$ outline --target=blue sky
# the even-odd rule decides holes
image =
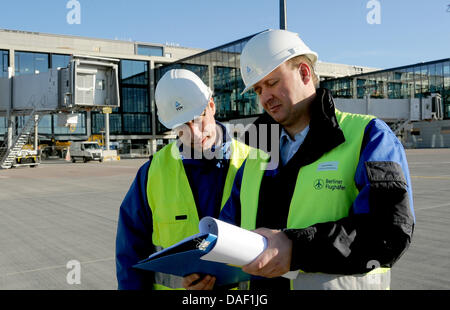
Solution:
[[[67,0],[0,0],[0,28],[58,34],[74,35],[98,38],[128,40],[155,43],[175,43],[181,46],[209,49],[269,28],[279,28],[279,0],[108,0],[78,0],[81,5],[81,24],[68,24],[66,18],[70,10],[66,8]],[[323,61],[375,67],[388,68],[450,57],[450,11],[450,0],[379,0],[381,24],[368,24],[367,15],[373,9],[365,7],[370,0],[317,0],[313,1],[295,0],[287,0],[287,22],[288,30],[298,32],[303,40],[315,51],[319,54],[319,59]]]

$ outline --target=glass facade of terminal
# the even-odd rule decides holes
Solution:
[[[0,78],[8,77],[9,57],[9,51],[5,50],[0,50]],[[6,131],[7,126],[6,122],[6,118],[0,116],[0,135],[4,135]]]
[[[120,78],[119,82],[120,90],[121,106],[113,110],[110,116],[110,134],[129,135],[151,134],[151,120],[149,86],[150,85],[149,74],[149,65],[148,61],[120,60]],[[67,55],[15,51],[15,75],[18,76],[26,74],[35,74],[43,72],[48,72],[49,68],[64,68],[68,66],[71,56]],[[59,118],[58,114],[50,114],[41,116],[38,129],[40,135],[51,137],[59,135],[87,135],[87,129],[86,112],[82,112],[78,114],[78,123],[76,127],[71,129],[64,124]],[[99,112],[91,112],[91,124],[92,134],[100,134],[105,130],[104,125],[104,115]],[[0,51],[0,77],[7,77],[8,71],[8,63],[9,51]],[[6,117],[0,117],[0,134],[4,134],[7,130]],[[25,123],[28,118],[27,116],[17,116],[16,121],[19,128]]]
[[[239,65],[241,52],[245,44],[252,36],[247,37],[167,65],[155,63],[155,82],[166,72],[173,68],[184,68],[193,71],[214,91],[214,98],[216,105],[216,118],[221,121],[258,115],[263,112],[255,93],[252,90],[241,96],[244,86],[240,73]],[[121,101],[120,107],[113,110],[109,117],[110,135],[131,135],[135,136],[152,134],[152,121],[150,87],[150,61],[121,59],[119,69],[119,89]],[[70,60],[70,55],[66,55],[20,51],[15,51],[15,75],[34,74],[47,71],[51,68],[66,68]],[[78,123],[75,129],[64,126],[57,114],[46,115],[42,116],[39,125],[39,134],[58,139],[58,135],[87,135],[87,113],[83,112],[78,115]],[[91,111],[91,134],[102,134],[105,129],[105,115],[100,112]],[[136,45],[138,55],[162,56],[163,48],[144,45]],[[9,51],[0,51],[0,76],[7,75]],[[157,120],[156,127],[156,134],[160,134],[168,130]],[[6,119],[0,118],[0,134],[6,132]],[[27,117],[19,116],[16,119],[19,127],[25,122]]]
[[[213,91],[213,95],[216,106],[216,119],[220,121],[258,116],[263,113],[257,96],[252,90],[241,96],[244,86],[240,72],[240,57],[243,47],[253,35],[168,64],[154,63],[155,69],[150,71],[150,60],[141,60],[121,59],[119,67],[119,90],[121,102],[120,107],[113,109],[109,117],[110,135],[131,136],[140,143],[147,144],[146,139],[153,134],[162,134],[168,130],[156,119],[156,132],[152,132],[152,108],[151,87],[155,87],[162,75],[171,69],[182,68],[194,71]],[[321,86],[330,89],[335,97],[362,98],[369,95],[373,98],[404,98],[428,96],[433,93],[441,93],[445,118],[450,118],[450,59],[435,61],[322,81]],[[88,114],[90,114],[90,128],[92,134],[102,134],[105,130],[105,115],[100,112],[93,111],[78,113],[78,125],[74,128],[66,127],[57,114],[42,116],[39,125],[39,134],[58,139],[58,135],[86,135],[88,131]],[[15,51],[15,75],[34,74],[47,71],[51,68],[60,68],[67,67],[71,56],[58,54]],[[0,49],[0,77],[8,77],[9,51]],[[136,45],[138,54],[161,55],[162,49],[144,45]],[[0,136],[7,131],[6,119],[0,116]],[[19,128],[27,118],[19,115],[16,119]],[[155,84],[151,84],[153,72]],[[145,139],[138,136],[146,136]]]
[[[351,98],[364,98],[370,95],[371,98],[380,98],[401,99],[414,97],[416,98],[425,97],[438,92],[442,98],[444,113],[444,118],[450,119],[450,58],[435,61],[400,67],[357,75],[322,81],[321,86],[331,90],[334,97]]]
[[[256,95],[252,90],[242,95],[241,94],[245,87],[240,74],[240,55],[244,46],[252,36],[245,38],[226,44],[164,66],[159,67],[155,71],[155,80],[158,81],[163,74],[171,69],[181,68],[190,70],[197,74],[214,92],[213,96],[216,106],[216,119],[222,121],[259,115],[263,112]],[[168,130],[158,122],[157,128],[158,133]]]
[[[149,65],[147,61],[125,60],[121,60],[119,72],[119,85],[121,101],[120,107],[113,109],[113,113],[110,114],[110,134],[125,135],[134,135],[151,134],[151,117],[149,87]],[[104,129],[104,115],[97,112],[92,112],[92,134],[100,134]]]

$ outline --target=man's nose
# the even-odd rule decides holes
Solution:
[[[266,89],[261,89],[260,98],[261,103],[264,105],[264,104],[268,104],[273,100],[273,96],[270,90]]]
[[[191,131],[192,135],[193,138],[196,139],[201,138],[203,134],[203,129],[202,122],[196,121],[194,122],[189,123],[189,127]]]

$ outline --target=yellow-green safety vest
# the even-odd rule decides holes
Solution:
[[[173,142],[162,149],[154,155],[148,171],[147,194],[148,202],[152,211],[153,225],[152,241],[157,250],[161,250],[170,246],[186,238],[199,232],[199,219],[196,204],[184,168],[177,144]],[[226,178],[222,197],[221,208],[222,208],[230,196],[235,175],[250,151],[250,147],[232,138],[230,162]],[[181,282],[182,278],[171,275],[160,273],[155,273],[155,280],[154,289],[160,289],[181,288]],[[210,186],[216,186],[214,183]]]
[[[308,227],[317,223],[335,221],[348,216],[351,207],[359,192],[354,181],[354,177],[359,159],[364,132],[367,124],[375,117],[341,112],[336,109],[336,117],[345,137],[345,142],[325,154],[313,163],[300,168],[290,206],[286,227],[299,229]],[[304,273],[300,270],[298,277],[291,281],[291,289],[385,289],[389,287],[390,275],[388,268],[376,268],[369,273],[358,275],[334,275],[319,273]],[[255,229],[260,187],[269,156],[258,150],[259,156],[249,156],[244,169],[240,195],[241,207],[241,227],[251,230]],[[378,267],[375,262],[371,261],[367,263]]]

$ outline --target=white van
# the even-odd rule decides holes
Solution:
[[[97,142],[82,142],[76,141],[71,143],[70,148],[70,156],[73,163],[78,159],[84,161],[82,162],[87,162],[91,160],[99,160],[101,163],[103,160],[103,154],[102,150],[100,146]]]

